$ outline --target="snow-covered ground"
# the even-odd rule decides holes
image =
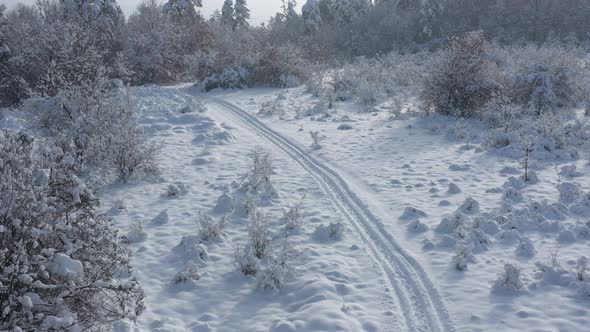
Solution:
[[[519,159],[482,148],[479,139],[455,139],[458,131],[475,136],[488,130],[476,121],[457,124],[450,118],[410,116],[393,120],[387,112],[367,112],[353,103],[337,103],[330,116],[297,117],[297,110],[309,108],[317,100],[302,89],[255,89],[201,94],[186,84],[172,87],[139,87],[131,90],[146,133],[163,144],[160,159],[162,174],[159,179],[107,186],[99,192],[103,211],[114,218],[117,226],[132,241],[134,270],[146,293],[146,311],[137,323],[123,322],[116,324],[116,331],[554,331],[586,331],[590,323],[590,287],[575,279],[580,257],[590,254],[590,167],[583,150],[579,158],[555,160],[531,158],[531,167],[539,181],[521,182],[522,166]],[[240,184],[251,165],[251,151],[269,151],[273,162],[272,186],[278,194],[258,205],[262,212],[269,213],[273,253],[289,248],[289,272],[281,289],[260,291],[257,278],[244,275],[235,266],[235,251],[248,243],[248,218],[239,201]],[[199,241],[200,214],[209,214],[215,221],[227,214],[229,220],[220,239]],[[303,223],[300,229],[285,230],[284,211],[302,200]],[[0,126],[16,130],[27,126],[27,116],[6,111]],[[520,278],[498,279],[508,263],[520,268]],[[329,236],[328,225],[343,225],[343,238]],[[279,116],[258,113],[270,103],[283,112]],[[309,132],[318,130],[321,147],[313,146]]]
[[[295,109],[309,107],[315,99],[299,88],[288,90],[263,90],[226,92],[215,96],[233,103],[252,114],[258,113],[265,102],[275,102],[286,113],[280,116],[257,115],[259,119],[278,132],[308,149],[309,153],[338,170],[374,214],[384,221],[385,229],[414,257],[420,262],[442,295],[457,330],[584,331],[589,324],[590,300],[580,295],[575,276],[579,258],[588,254],[589,211],[587,197],[579,197],[570,202],[559,194],[558,185],[568,182],[578,184],[581,192],[588,193],[590,168],[585,154],[576,160],[531,160],[532,168],[539,179],[538,183],[523,183],[517,179],[523,174],[521,161],[495,152],[485,152],[476,144],[449,138],[447,132],[459,127],[444,118],[424,119],[417,117],[393,121],[386,112],[362,112],[363,108],[350,103],[337,104],[335,113],[326,119],[320,116],[297,119]],[[519,291],[492,290],[492,286],[508,262],[520,267],[523,286]],[[473,248],[466,258],[467,270],[459,273],[454,267],[453,257],[466,243]],[[324,137],[321,149],[313,149],[309,132],[318,130]],[[475,132],[486,129],[474,122],[459,125]],[[453,224],[454,211],[461,211],[460,224]],[[337,130],[342,124],[350,125],[349,130]],[[559,266],[551,263],[555,255]],[[535,249],[529,249],[527,238]]]
[[[147,295],[147,310],[138,325],[138,330],[178,331],[398,331],[403,325],[398,305],[387,290],[390,285],[369,254],[360,237],[332,204],[313,177],[293,161],[290,157],[234,118],[224,108],[211,106],[205,113],[181,114],[181,110],[195,98],[179,88],[139,88],[134,90],[146,130],[162,141],[163,147],[161,159],[163,172],[161,181],[125,186],[115,186],[104,190],[101,195],[105,209],[115,217],[122,230],[137,235],[137,223],[143,223],[143,236],[135,236],[133,264]],[[206,244],[207,259],[196,259],[194,253],[197,248],[177,248],[183,236],[197,235],[199,230],[198,216],[201,211],[217,218],[223,214],[214,212],[218,197],[232,190],[232,182],[239,180],[249,167],[249,153],[259,146],[271,152],[274,165],[273,182],[280,198],[262,210],[272,213],[271,221],[274,247],[279,251],[285,240],[282,221],[283,209],[287,204],[296,204],[305,193],[303,204],[304,222],[300,231],[288,234],[287,240],[296,253],[291,263],[292,270],[285,287],[278,292],[257,290],[254,278],[243,276],[234,265],[234,250],[247,242],[247,218],[237,213],[232,214],[222,240]],[[313,234],[317,225],[327,225],[332,222],[346,224],[342,241],[319,238]],[[190,259],[198,265],[200,279],[179,285],[172,282]],[[187,185],[187,193],[170,198],[166,193],[170,184]],[[131,329],[131,325],[120,324],[121,330]],[[165,210],[167,217],[160,215]]]

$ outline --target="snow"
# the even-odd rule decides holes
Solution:
[[[117,322],[115,331],[150,330],[175,331],[276,331],[411,331],[415,330],[518,331],[584,331],[590,322],[589,281],[577,279],[580,258],[588,255],[590,198],[590,167],[584,159],[552,159],[549,153],[532,163],[529,175],[536,174],[537,181],[524,182],[522,162],[506,151],[491,150],[474,137],[468,145],[446,132],[454,126],[452,118],[389,117],[385,112],[367,112],[355,103],[338,102],[331,116],[298,117],[295,106],[310,107],[318,100],[300,88],[217,91],[203,95],[187,85],[168,87],[141,87],[132,89],[146,133],[162,142],[162,176],[154,180],[104,187],[99,194],[103,207],[132,244],[134,272],[146,291],[146,311],[137,323]],[[251,163],[250,153],[258,147],[269,152],[273,162],[271,199],[258,200],[261,212],[270,215],[271,252],[279,254],[287,241],[294,254],[289,269],[265,274],[270,280],[243,274],[236,265],[255,263],[254,269],[267,271],[270,262],[236,257],[236,249],[248,246],[248,197],[238,195]],[[202,241],[199,215],[205,213],[215,222],[225,215],[229,217],[218,240]],[[81,263],[64,254],[57,254],[48,271],[71,277],[84,272]],[[300,202],[305,197],[301,206],[302,221],[298,229],[285,228],[285,209]],[[258,116],[262,104],[280,99],[285,114]],[[317,130],[324,136],[320,149],[313,149],[309,132]],[[2,125],[17,128],[22,120],[10,113]],[[47,325],[67,324],[69,317],[47,317]],[[464,127],[486,134],[480,123],[467,123]],[[35,302],[33,294],[18,300],[25,305]],[[353,124],[352,130],[338,130],[341,121]],[[204,112],[186,106],[204,102]],[[238,116],[241,109],[258,120]],[[237,106],[238,110],[225,105],[225,101]]]
[[[261,89],[218,93],[216,97],[229,101],[255,115],[260,105],[283,96],[284,115],[280,117],[262,117],[258,119],[305,148],[311,144],[308,130],[319,130],[325,137],[319,150],[307,149],[311,154],[335,168],[345,178],[371,210],[381,216],[387,231],[403,244],[426,269],[440,292],[457,330],[486,331],[490,330],[519,331],[556,330],[583,331],[590,322],[588,300],[580,301],[577,295],[585,287],[569,284],[558,287],[539,286],[537,262],[548,262],[555,251],[568,275],[572,275],[578,258],[588,252],[588,239],[577,236],[577,232],[586,234],[588,210],[584,196],[590,189],[587,175],[590,168],[583,155],[578,160],[562,159],[559,151],[555,153],[556,159],[550,154],[538,154],[531,167],[537,179],[523,183],[521,160],[506,150],[484,152],[490,148],[480,148],[477,138],[471,141],[472,148],[465,149],[465,143],[446,136],[446,130],[452,127],[452,119],[443,117],[434,120],[407,117],[392,121],[386,112],[366,113],[364,108],[348,102],[337,103],[331,115],[319,121],[319,117],[298,117],[295,107],[313,107],[317,99],[305,93],[303,87],[284,90]],[[450,268],[455,249],[467,241],[481,243],[483,237],[470,229],[480,229],[490,241],[473,254],[475,261],[467,263],[468,269],[459,273]],[[519,268],[523,291],[492,292],[492,283],[508,269],[509,279],[517,275],[512,266]],[[354,122],[354,130],[341,131],[332,123],[343,116]],[[427,214],[414,219],[398,218],[408,206]],[[484,137],[486,129],[477,123],[468,123],[475,131],[479,130]],[[447,220],[444,232],[436,232],[442,219]],[[557,174],[554,164],[568,166]],[[505,229],[516,224],[519,229]]]
[[[81,262],[77,260],[71,259],[68,255],[61,253],[57,253],[54,257],[52,263],[49,267],[49,270],[53,273],[63,276],[70,277],[74,277],[79,275],[83,273],[83,267]]]
[[[195,331],[240,331],[246,326],[248,331],[379,331],[400,324],[399,312],[393,299],[384,292],[385,278],[369,256],[358,235],[342,225],[346,222],[312,177],[300,167],[285,153],[273,147],[263,138],[229,115],[221,108],[210,105],[205,113],[182,116],[179,111],[196,97],[181,87],[162,88],[147,87],[134,89],[133,96],[138,101],[144,125],[154,137],[164,140],[161,161],[163,173],[159,181],[105,188],[100,196],[103,201],[124,200],[126,206],[115,219],[123,233],[132,230],[137,223],[145,221],[143,229],[148,235],[143,242],[133,243],[133,265],[137,276],[146,291],[146,311],[136,325],[140,330]],[[256,279],[242,274],[234,265],[235,248],[247,244],[247,217],[239,211],[232,212],[230,201],[233,182],[239,182],[251,163],[249,153],[258,145],[270,151],[273,161],[273,184],[281,200],[259,208],[271,214],[271,232],[275,251],[280,250],[285,234],[282,225],[283,206],[298,203],[306,192],[302,206],[303,222],[298,232],[288,233],[288,243],[297,253],[291,262],[292,272],[279,292],[258,291]],[[232,219],[224,228],[225,235],[218,241],[200,242],[198,217],[201,212],[210,214],[216,220],[225,213]],[[339,225],[335,228],[344,234],[340,241],[336,241],[341,233],[333,232],[337,237],[328,241],[315,241],[313,234],[317,226]],[[184,194],[168,196],[168,185],[181,183],[191,187]],[[166,210],[168,224],[150,223]],[[227,140],[214,133],[228,132],[235,139]],[[116,325],[119,330],[134,329],[130,323]],[[199,278],[188,278],[197,270]],[[194,163],[198,157],[204,162]],[[188,282],[175,283],[180,279]]]

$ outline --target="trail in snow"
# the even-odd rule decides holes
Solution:
[[[416,260],[401,247],[392,235],[388,233],[380,219],[372,213],[356,194],[352,191],[344,178],[332,169],[308,154],[304,149],[268,127],[245,111],[230,103],[216,98],[199,95],[203,98],[223,108],[282,150],[312,175],[321,186],[334,204],[350,222],[359,233],[369,249],[373,257],[388,278],[394,293],[399,302],[405,321],[405,329],[409,331],[450,331],[454,328],[447,310],[436,288],[425,271]]]

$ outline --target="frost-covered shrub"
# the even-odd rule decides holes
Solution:
[[[193,260],[202,263],[207,262],[209,257],[207,248],[202,242],[200,236],[196,235],[187,235],[182,237],[180,242],[172,250],[182,256],[188,260]]]
[[[313,234],[314,239],[321,242],[332,241],[338,241],[342,240],[344,233],[344,225],[341,223],[335,223],[331,222],[326,226],[322,224],[316,227]]]
[[[257,115],[264,116],[280,116],[278,117],[284,116],[285,112],[285,111],[279,100],[273,100],[271,101],[265,102],[261,105],[260,109],[257,113]]]
[[[199,280],[200,278],[198,267],[191,259],[185,265],[182,271],[180,271],[174,276],[173,281],[174,284],[182,284],[194,281]]]
[[[33,140],[26,135],[6,132],[0,132],[0,230],[0,264],[4,267],[0,273],[0,285],[5,291],[0,292],[0,306],[2,310],[0,330],[17,330],[30,331],[75,329],[86,330],[101,328],[108,329],[110,323],[123,319],[135,319],[143,310],[143,292],[136,280],[128,278],[131,272],[130,253],[109,219],[96,213],[98,203],[89,190],[75,174],[72,164],[61,162],[52,165],[49,183],[35,184],[33,177],[36,163],[32,156]]]
[[[520,242],[517,247],[515,251],[516,256],[526,257],[530,257],[534,256],[537,252],[533,243],[529,238],[525,237],[524,237],[520,239]]]
[[[189,192],[189,188],[190,188],[187,184],[179,183],[174,183],[176,184],[171,184],[167,187],[165,195],[172,198],[175,197],[180,197],[185,195]]]
[[[492,285],[492,290],[496,291],[503,290],[510,290],[515,291],[523,289],[524,285],[520,277],[520,269],[516,266],[512,264],[505,264],[504,270],[500,275],[496,281]]]
[[[152,176],[158,174],[157,155],[159,151],[158,145],[148,140],[131,105],[125,88],[106,79],[102,73],[90,81],[86,81],[81,85],[69,87],[50,99],[34,101],[29,106],[39,114],[39,125],[52,138],[63,152],[76,156],[82,175],[87,176],[97,175],[105,179],[115,176],[120,181],[126,182],[140,174]]]
[[[277,46],[268,44],[263,47],[257,55],[257,61],[253,71],[253,79],[255,84],[277,87],[293,87],[298,85],[306,79],[307,75],[306,64],[299,48],[288,43],[281,46]]]
[[[513,104],[511,100],[505,95],[499,95],[501,96],[495,97],[488,101],[483,109],[484,117],[490,124],[492,127],[501,128],[504,133],[507,134],[511,128],[517,116],[521,111],[517,105]]]
[[[222,216],[216,223],[212,217],[206,214],[202,213],[199,216],[199,220],[200,228],[198,234],[202,242],[208,242],[208,241],[221,239],[224,235],[224,229],[229,219],[226,216]]]
[[[251,249],[254,256],[260,259],[266,256],[269,251],[271,243],[269,225],[270,220],[269,219],[270,217],[255,209],[250,215],[250,221],[248,225],[248,231]]]
[[[469,197],[465,199],[465,200],[462,204],[458,209],[461,213],[470,214],[475,214],[479,213],[480,209],[479,201],[478,203],[474,198],[470,197]]]
[[[467,220],[463,214],[457,211],[452,216],[444,217],[436,228],[436,232],[448,234],[458,232],[462,230],[465,226]]]
[[[302,208],[303,202],[305,198],[305,194],[298,203],[294,205],[289,205],[284,212],[283,218],[285,222],[285,230],[296,230],[300,228],[303,222],[303,217]]]
[[[278,292],[284,285],[289,275],[290,269],[289,263],[293,256],[290,252],[289,246],[286,243],[280,253],[273,257],[269,257],[269,261],[267,263],[261,270],[257,276],[257,289],[261,291],[269,291]]]
[[[204,91],[208,91],[219,88],[226,89],[244,88],[248,86],[252,79],[252,74],[250,70],[241,66],[236,68],[226,68],[221,72],[217,74],[213,74],[204,79],[200,84],[201,89]]]
[[[145,241],[148,237],[148,233],[144,230],[143,224],[140,222],[131,225],[130,230],[127,234],[125,238],[129,243],[137,243]]]
[[[260,262],[256,256],[255,256],[251,246],[249,245],[243,247],[237,247],[235,250],[234,257],[235,265],[238,270],[245,275],[256,275],[260,269]]]
[[[482,32],[471,32],[462,36],[452,37],[446,49],[437,53],[434,57],[429,69],[429,74],[425,80],[423,90],[422,97],[428,106],[441,113],[461,117],[473,117],[481,106],[490,100],[499,87],[498,83],[494,79],[493,65],[486,55],[488,46]]]
[[[316,131],[310,131],[309,133],[312,140],[311,148],[315,150],[317,150],[321,149],[322,146],[321,143],[325,138],[325,136],[321,134],[322,133],[318,130],[314,130]]]
[[[468,267],[468,263],[473,260],[473,255],[470,247],[468,246],[462,246],[458,247],[455,254],[452,258],[452,262],[453,268],[457,270],[458,271],[463,271],[467,270]]]
[[[250,155],[252,161],[249,172],[244,175],[243,178],[240,190],[249,195],[258,199],[263,202],[268,202],[278,197],[278,192],[275,190],[271,181],[271,176],[273,172],[272,158],[270,154],[260,148],[256,148]]]

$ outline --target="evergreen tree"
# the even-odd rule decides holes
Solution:
[[[225,0],[223,6],[222,5],[221,23],[225,26],[234,28],[236,24],[235,23],[235,13],[232,0]]]
[[[174,15],[185,15],[196,16],[197,14],[196,8],[202,7],[202,0],[169,0],[162,7],[164,13]]]
[[[0,62],[1,62],[7,59],[10,55],[10,49],[5,45],[6,37],[6,31],[7,24],[4,18],[4,12],[6,8],[4,4],[0,4]]]
[[[248,25],[248,21],[250,18],[250,11],[247,7],[247,5],[246,0],[236,0],[235,5],[235,26],[238,27],[247,27]]]
[[[308,0],[302,8],[302,15],[306,31],[310,32],[319,30],[322,23],[321,13],[319,5],[319,0]]]

